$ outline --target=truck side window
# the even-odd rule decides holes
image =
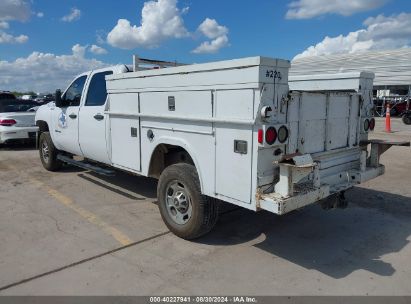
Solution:
[[[114,73],[111,71],[107,71],[105,72],[98,73],[94,75],[93,74],[88,90],[88,92],[86,101],[85,106],[100,106],[105,104],[107,97],[107,92],[105,76],[110,75]]]
[[[68,106],[79,106],[80,104],[82,93],[87,77],[88,76],[81,76],[73,82],[71,86],[68,88],[66,92],[62,98],[64,100],[67,102]]]

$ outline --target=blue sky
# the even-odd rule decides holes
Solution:
[[[367,50],[406,47],[411,46],[411,0],[298,0],[294,1],[278,0],[260,0],[256,1],[236,0],[154,0],[150,1],[132,0],[113,1],[107,0],[62,0],[58,1],[44,0],[14,0],[23,5],[27,15],[13,15],[13,10],[19,7],[7,7],[7,0],[0,7],[0,89],[30,89],[45,90],[59,85],[56,81],[65,82],[82,69],[97,67],[106,64],[131,63],[131,54],[138,54],[142,57],[187,62],[202,62],[259,55],[289,59],[301,54],[312,46],[304,55],[316,55]],[[20,83],[12,77],[25,77],[10,70],[26,64],[31,65],[30,73],[35,69],[45,75],[33,75]],[[62,69],[62,77],[54,77],[55,81],[47,84],[47,70],[51,70],[54,62]],[[142,10],[145,5],[148,13],[144,29],[133,30],[131,26],[141,27]],[[28,59],[35,52],[53,54],[49,59],[34,57]],[[117,26],[119,19],[127,19],[130,25]],[[80,61],[60,56],[72,56],[76,51]],[[162,15],[161,11],[168,4],[169,14]],[[174,18],[171,23],[163,24],[164,18]],[[78,48],[73,52],[73,46],[77,44]],[[198,48],[202,43],[207,43],[204,47]],[[326,35],[332,39],[324,41]],[[74,67],[66,67],[69,63]]]

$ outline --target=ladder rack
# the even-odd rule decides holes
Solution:
[[[136,55],[133,55],[133,72],[160,68],[174,67],[187,65],[188,64],[179,63],[175,61],[173,62],[157,60],[141,58]]]

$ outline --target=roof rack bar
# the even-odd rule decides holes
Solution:
[[[138,71],[152,69],[148,67],[144,67],[140,66],[142,64],[156,66],[160,68],[172,67],[183,66],[188,64],[179,63],[176,61],[172,62],[168,61],[157,60],[141,58],[136,55],[133,55],[133,71]]]

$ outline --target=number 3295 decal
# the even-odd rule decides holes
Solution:
[[[274,70],[267,70],[266,73],[266,78],[270,78],[277,79],[281,80],[282,78],[281,72]]]

